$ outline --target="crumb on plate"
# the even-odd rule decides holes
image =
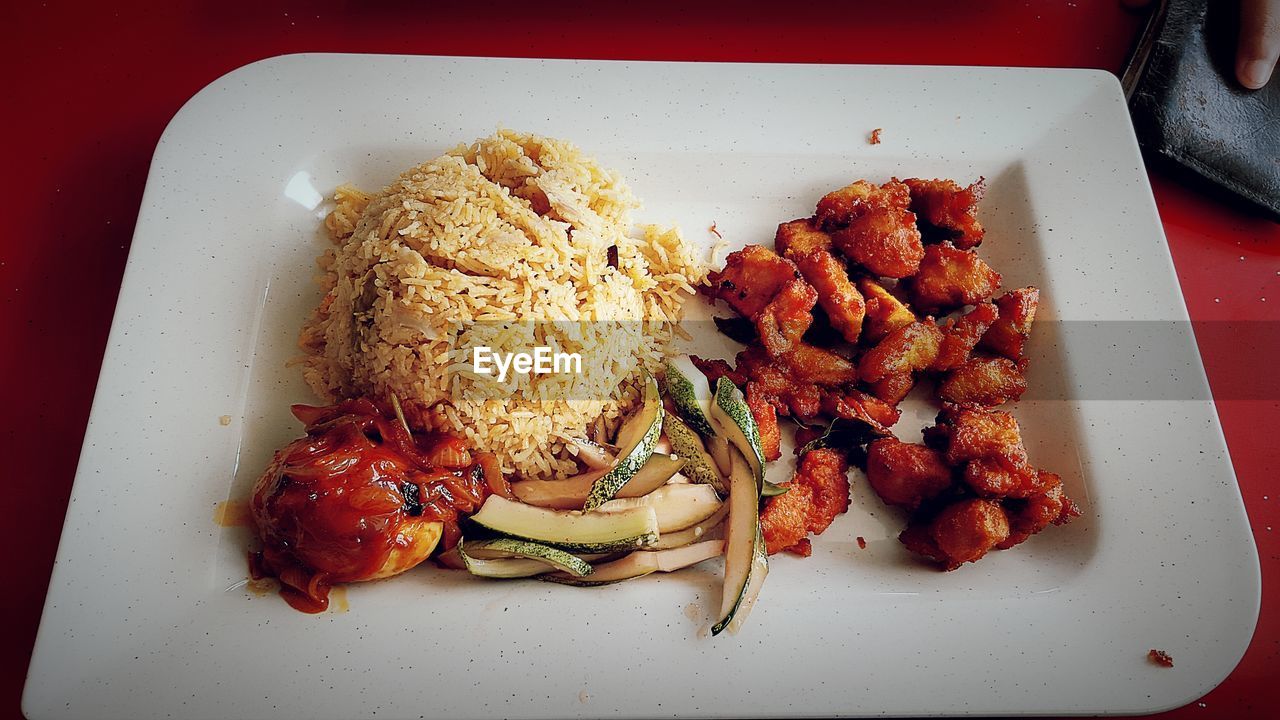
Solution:
[[[1150,661],[1162,667],[1173,667],[1173,659],[1168,653],[1162,650],[1154,649],[1150,649],[1147,656]]]
[[[218,419],[220,426],[228,426],[231,424],[232,418],[230,415],[221,415]]]
[[[876,128],[871,131],[868,139],[868,143],[872,145],[877,145],[881,143],[881,138],[882,128]]]

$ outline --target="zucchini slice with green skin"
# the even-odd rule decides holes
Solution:
[[[642,497],[611,500],[597,508],[597,512],[611,512],[624,511],[639,507],[651,507],[655,512],[658,520],[659,538],[664,534],[683,530],[705,521],[719,510],[723,504],[715,490],[707,485],[686,483],[665,485]]]
[[[724,628],[730,635],[736,635],[741,628],[758,598],[762,586],[768,573],[767,549],[761,530],[757,527],[756,543],[753,552],[751,575],[742,597],[732,618]]]
[[[664,422],[664,429],[676,456],[687,461],[682,473],[693,482],[707,484],[723,495],[726,491],[721,472],[715,460],[707,450],[698,434],[681,419],[673,415],[666,418]]]
[[[657,542],[650,549],[657,550],[670,549],[684,546],[705,539],[710,532],[721,525],[728,513],[729,508],[727,503],[722,503],[719,510],[705,520],[683,530],[661,534]]]
[[[664,411],[656,380],[646,372],[642,394],[642,404],[639,410],[625,421],[619,429],[617,440],[619,451],[616,464],[603,476],[594,482],[583,506],[583,511],[589,511],[614,498],[620,489],[650,460],[662,431]]]
[[[712,628],[712,634],[718,634],[731,624],[738,613],[749,609],[753,601],[748,601],[752,575],[767,573],[767,558],[760,558],[757,549],[759,532],[759,496],[757,482],[747,459],[736,451],[731,455],[732,465],[730,477],[729,512],[725,556],[725,574],[720,619]],[[763,581],[762,577],[756,580],[755,594]]]
[[[593,571],[589,562],[558,548],[517,538],[501,537],[489,539],[463,541],[459,543],[460,553],[464,560],[489,560],[519,558],[537,561],[548,565],[557,570],[584,577]]]
[[[670,572],[682,569],[721,555],[724,547],[724,540],[710,540],[672,549],[656,551],[644,550],[634,552],[621,559],[597,565],[590,576],[578,577],[565,573],[554,573],[543,575],[540,579],[565,584],[583,587],[599,586],[624,581],[657,572]]]
[[[595,553],[641,548],[652,544],[658,539],[658,520],[652,507],[643,506],[617,512],[603,513],[555,510],[528,505],[491,494],[477,513],[471,516],[470,521],[499,534],[550,545],[573,552]]]
[[[466,570],[474,576],[502,579],[526,578],[555,572],[555,566],[539,561],[523,558],[508,558],[484,559],[472,558],[460,552],[461,557]]]
[[[608,471],[598,470],[578,475],[562,480],[533,480],[519,481],[511,484],[514,496],[524,503],[546,508],[565,510],[582,508],[594,485]],[[631,498],[643,496],[662,486],[687,464],[687,460],[653,452],[648,462],[619,489],[615,498]]]
[[[748,462],[758,485],[763,485],[765,463],[758,426],[742,393],[728,378],[721,377],[717,383],[710,414],[712,420],[733,446],[737,448]]]
[[[678,413],[694,431],[705,437],[715,437],[716,431],[709,416],[712,402],[712,392],[706,376],[695,366],[686,354],[669,358],[665,366],[664,383],[667,395],[672,401]]]
[[[741,391],[727,377],[718,379],[711,414],[711,419],[731,445],[739,450],[749,462],[761,495],[765,497],[781,495],[789,490],[764,479],[765,463],[758,425]]]
[[[585,465],[593,470],[608,470],[616,464],[616,457],[610,449],[600,444],[584,438],[575,438],[569,441],[578,451],[576,457],[582,461]]]

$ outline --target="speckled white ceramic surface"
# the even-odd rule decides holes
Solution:
[[[1094,713],[1154,711],[1188,702],[1220,681],[1240,659],[1255,625],[1260,591],[1256,552],[1213,407],[1207,401],[1045,400],[1017,405],[1033,461],[1063,474],[1085,517],[953,573],[938,573],[911,562],[893,537],[901,523],[855,480],[854,508],[814,542],[813,558],[778,557],[746,630],[736,637],[706,637],[705,626],[718,598],[718,565],[589,591],[535,582],[487,582],[431,568],[349,590],[349,611],[307,616],[244,589],[246,530],[220,528],[211,519],[217,502],[244,496],[274,448],[299,433],[287,405],[313,400],[289,360],[299,324],[319,295],[311,282],[327,195],[342,181],[378,188],[402,169],[503,126],[571,139],[627,178],[645,205],[639,220],[680,223],[690,239],[706,245],[713,220],[733,246],[770,241],[777,222],[807,214],[822,192],[857,178],[986,176],[990,189],[981,217],[990,230],[982,251],[1012,286],[1035,283],[1045,291],[1041,319],[1180,321],[1187,317],[1119,88],[1112,76],[1094,71],[539,61],[295,54],[250,65],[215,81],[183,107],[164,134],[153,161],[24,698],[30,718],[375,718],[765,716]],[[1091,347],[1061,343],[1047,329],[1033,338],[1031,382],[1081,386]],[[1191,336],[1184,331],[1162,353],[1205,398],[1203,370]],[[1153,646],[1172,653],[1176,667],[1162,670],[1144,659]],[[903,427],[926,422],[931,411],[914,403]],[[875,127],[884,128],[880,146],[865,141]]]

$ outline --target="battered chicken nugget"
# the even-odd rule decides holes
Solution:
[[[766,545],[767,553],[772,555],[796,544],[808,536],[808,516],[812,503],[813,489],[793,481],[779,484],[788,490],[784,493],[765,499],[760,515],[760,526]]]
[[[1007,412],[977,408],[961,408],[949,407],[941,413],[945,421],[936,425],[946,438],[945,458],[949,465],[958,465],[969,460],[992,457],[1005,458],[1012,462],[1026,462],[1026,456],[1016,419]]]
[[[943,329],[944,335],[937,358],[930,369],[937,371],[946,371],[957,367],[965,362],[984,334],[996,320],[999,314],[996,306],[990,302],[984,302],[975,306],[968,312],[953,321]]]
[[[818,228],[813,218],[803,218],[779,224],[775,237],[775,248],[777,252],[789,259],[817,250],[829,250],[832,246],[831,236]]]
[[[875,383],[889,376],[920,371],[929,367],[936,359],[943,333],[930,318],[900,328],[892,332],[875,346],[864,353],[859,361],[858,376],[864,382]]]
[[[835,353],[802,343],[797,343],[794,348],[781,356],[781,360],[791,372],[794,379],[801,382],[827,386],[838,386],[855,382],[858,376],[858,369],[852,362]]]
[[[890,437],[873,441],[868,447],[866,473],[869,483],[881,499],[887,504],[915,510],[925,501],[935,498],[953,486],[953,471],[944,462],[941,453],[922,445],[903,442],[895,438]]]
[[[829,391],[822,395],[822,411],[831,417],[861,421],[883,435],[889,435],[888,428],[897,422],[902,413],[893,405],[874,396],[855,389],[842,392]]]
[[[819,534],[826,530],[835,518],[848,509],[850,498],[847,463],[841,451],[823,448],[809,451],[801,458],[792,482],[782,484],[789,489],[786,493],[768,499],[760,515],[761,527],[769,554],[773,554],[797,544],[809,533]]]
[[[971,498],[948,505],[930,522],[930,536],[942,555],[947,570],[952,570],[967,562],[974,562],[1010,538],[1010,525],[1008,517],[1000,504],[996,501]]]
[[[994,301],[999,310],[999,317],[984,334],[979,343],[980,347],[1016,361],[1023,358],[1026,343],[1029,337],[1038,306],[1039,290],[1034,287],[1025,287],[1009,291]]]
[[[778,424],[776,410],[762,390],[759,384],[754,382],[747,382],[746,387],[746,402],[758,426],[763,454],[766,461],[773,461],[780,458],[780,430]]]
[[[909,187],[911,196],[910,209],[916,214],[926,239],[934,238],[950,240],[957,248],[972,249],[981,243],[985,231],[976,216],[978,203],[985,189],[983,179],[963,188],[950,179],[927,180],[912,178],[902,181]]]
[[[838,515],[847,511],[850,503],[850,485],[848,477],[848,464],[843,453],[837,449],[813,449],[801,458],[793,482],[812,489],[812,503],[808,518],[808,530],[816,535],[824,532]]]
[[[855,283],[865,299],[865,321],[862,334],[864,341],[873,343],[878,342],[891,332],[914,322],[916,317],[903,301],[897,298],[878,282],[869,278],[861,278]]]
[[[1027,383],[1019,367],[1012,360],[1002,357],[975,356],[948,373],[939,385],[937,390],[939,399],[945,402],[968,405],[996,406],[1011,400],[1016,400],[1027,390]]]
[[[1039,474],[1051,476],[1048,490],[1022,500],[1005,501],[1011,530],[1009,535],[996,546],[1000,549],[1008,549],[1024,541],[1032,535],[1052,525],[1061,525],[1080,515],[1080,510],[1064,493],[1060,478],[1051,473],[1042,472]]]
[[[1000,498],[1025,492],[1024,489],[1035,486],[1039,473],[1025,462],[998,457],[972,459],[965,464],[962,476],[965,483],[979,496],[991,498]]]
[[[915,379],[911,372],[902,372],[884,376],[883,378],[870,384],[871,393],[877,398],[889,404],[896,405],[906,397],[914,387]]]
[[[812,311],[818,299],[818,293],[802,279],[797,278],[789,281],[752,319],[756,327],[760,341],[771,356],[778,356],[793,348],[813,323]]]
[[[779,360],[769,357],[761,346],[755,344],[740,352],[736,359],[737,367],[730,379],[741,377],[743,383],[736,383],[741,387],[749,380],[757,383],[763,395],[767,396],[778,411],[787,413],[805,422],[819,416],[822,391],[813,383],[798,380],[789,368]],[[695,358],[694,363],[710,375]]]
[[[855,215],[845,227],[832,231],[832,239],[835,247],[851,260],[859,264],[872,274],[880,277],[903,278],[915,275],[926,252],[912,212],[886,207],[874,207]]]
[[[820,228],[829,230],[846,225],[855,217],[872,208],[880,208],[907,211],[910,204],[910,189],[904,184],[894,180],[879,186],[862,179],[849,185],[829,193],[818,202],[815,217],[816,223]]]
[[[724,300],[742,316],[752,319],[790,282],[800,276],[792,262],[759,245],[749,245],[741,250],[731,253],[726,259],[725,269],[708,275],[709,294]]]
[[[962,306],[976,304],[990,297],[999,288],[1001,276],[972,251],[958,249],[949,242],[925,247],[919,269],[908,285],[912,302],[919,311],[934,314]]]
[[[817,292],[817,301],[825,312],[832,327],[838,331],[847,342],[856,342],[861,332],[866,309],[864,298],[851,281],[844,265],[825,249],[816,249],[808,252],[790,255],[802,276]]]

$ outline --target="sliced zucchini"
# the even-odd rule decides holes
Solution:
[[[524,578],[555,572],[555,567],[544,562],[523,558],[508,558],[486,559],[471,558],[464,553],[460,553],[466,570],[476,576],[501,579]]]
[[[655,550],[670,549],[684,546],[705,539],[710,532],[721,525],[728,512],[728,503],[721,503],[720,509],[705,520],[683,530],[661,534],[657,542],[650,548]]]
[[[581,460],[587,467],[593,470],[608,470],[616,464],[616,457],[613,451],[603,445],[584,438],[574,438],[569,441],[578,451],[576,457]]]
[[[669,359],[665,365],[664,383],[667,394],[671,399],[678,413],[694,431],[705,437],[715,437],[716,431],[709,416],[712,402],[712,394],[706,375],[695,366],[687,355],[680,355]]]
[[[723,554],[724,540],[711,540],[673,549],[656,551],[642,550],[634,552],[621,559],[597,565],[590,576],[578,577],[565,573],[547,574],[540,578],[559,583],[585,587],[609,584],[644,576],[656,572],[670,572],[682,569]]]
[[[673,415],[664,420],[664,429],[677,457],[687,460],[682,472],[694,482],[710,485],[721,494],[725,494],[725,486],[717,463],[707,450],[698,434],[680,418]]]
[[[759,529],[758,505],[759,501],[758,486],[749,462],[742,454],[735,451],[731,455],[730,492],[728,502],[729,508],[725,556],[725,574],[720,619],[712,628],[712,633],[717,634],[729,626],[749,596],[748,592],[752,575],[758,573],[757,548]],[[762,565],[767,572],[767,558]],[[751,607],[747,602],[746,609]]]
[[[736,635],[741,628],[758,598],[761,589],[768,573],[767,549],[762,533],[758,526],[755,545],[753,552],[751,575],[738,607],[729,623],[724,628],[730,635]]]
[[[742,393],[729,379],[722,377],[717,382],[710,415],[713,422],[733,446],[737,448],[749,463],[751,471],[758,485],[762,486],[764,481],[764,459],[758,426]]]
[[[582,508],[596,481],[605,475],[607,471],[597,470],[560,480],[532,480],[520,481],[510,484],[514,495],[524,503],[546,508],[567,510]],[[629,498],[642,496],[663,485],[686,465],[688,461],[654,452],[647,463],[620,488],[615,497]]]
[[[658,522],[653,507],[644,506],[611,513],[586,513],[578,511],[560,511],[532,506],[491,494],[479,511],[470,518],[471,522],[501,534],[551,545],[574,552],[607,552],[644,547],[654,543],[658,536]]]
[[[563,550],[543,544],[521,539],[505,537],[465,541],[459,544],[461,554],[464,560],[471,559],[486,560],[520,558],[541,562],[561,571],[580,576],[584,576],[593,572],[590,563]]]
[[[594,482],[582,510],[591,510],[615,497],[618,491],[649,461],[662,430],[664,411],[656,380],[646,373],[644,377],[642,404],[639,410],[625,421],[618,431],[617,442],[619,450],[616,464],[603,476]]]
[[[715,490],[708,485],[692,484],[670,484],[641,497],[612,500],[596,509],[602,512],[624,511],[639,507],[651,507],[657,515],[660,535],[685,529],[705,521],[719,510],[723,504]]]

